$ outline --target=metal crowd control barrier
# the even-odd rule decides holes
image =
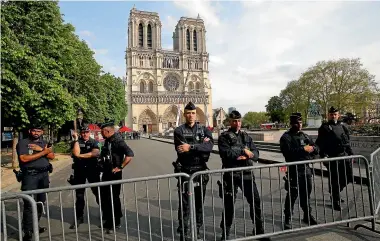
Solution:
[[[8,211],[6,207],[5,202],[7,200],[12,200],[16,199],[17,201],[17,218],[13,221],[17,221],[18,227],[18,240],[22,240],[23,237],[22,232],[22,226],[21,219],[22,221],[21,214],[20,199],[23,199],[24,202],[28,202],[31,206],[33,219],[32,218],[33,224],[33,236],[35,241],[39,241],[38,221],[37,210],[37,205],[35,201],[31,196],[24,194],[20,193],[12,194],[3,194],[5,193],[1,194],[1,211],[2,215],[1,216],[2,224],[3,240],[6,241],[8,240],[8,228],[7,217],[11,219],[11,215],[7,215],[7,213],[13,213],[16,211],[12,210]],[[14,206],[11,207],[14,208]]]
[[[190,177],[189,184],[190,198],[192,206],[191,210],[191,232],[192,240],[196,240],[198,235],[205,240],[213,240],[220,239],[217,235],[226,234],[226,224],[231,221],[225,219],[233,215],[229,239],[234,240],[251,240],[305,230],[313,229],[340,224],[347,224],[358,221],[372,219],[374,218],[373,199],[371,182],[364,183],[364,177],[369,177],[369,165],[367,159],[363,156],[356,156],[322,159],[266,165],[259,165],[247,167],[203,171],[195,173]],[[295,175],[290,176],[290,172],[295,173],[298,177],[296,182],[290,182],[289,201],[296,198],[294,208],[290,215],[290,227],[284,228],[284,201],[287,195],[283,179],[285,175],[290,181]],[[208,189],[200,195],[206,195],[201,211],[198,209],[198,221],[196,211],[197,188],[206,176],[209,180]],[[326,165],[332,170],[336,162],[340,163],[337,168],[343,167],[345,171],[339,171],[338,177],[331,176],[331,171],[327,172]],[[308,176],[298,168],[310,166],[311,175],[311,185],[305,185]],[[333,200],[335,195],[329,196],[329,185],[335,185],[332,190],[341,189],[339,200]],[[305,220],[302,216],[303,211],[312,214],[318,223],[312,226],[310,218]],[[258,227],[254,228],[253,223],[259,223],[260,217],[263,224],[264,234],[256,233]],[[340,203],[341,211],[334,210],[332,201]],[[203,225],[197,233],[197,221],[201,223],[199,219],[203,221]],[[352,168],[353,159],[358,160],[358,168]],[[247,224],[246,217],[251,217],[251,225]],[[248,205],[246,197],[252,201],[253,205]],[[316,170],[321,171],[319,176],[314,175]],[[245,179],[238,178],[244,173]],[[355,180],[354,175],[362,177]],[[218,198],[217,189],[221,191]],[[215,181],[215,177],[222,182]],[[243,188],[250,187],[248,191]],[[359,164],[363,162],[365,167]],[[256,185],[258,192],[254,190]],[[238,193],[238,187],[242,192]],[[304,195],[309,192],[310,196]],[[225,201],[230,200],[228,205]],[[247,232],[249,226],[251,231]]]
[[[379,148],[373,152],[370,156],[369,170],[373,189],[374,203],[374,218],[370,220],[371,223],[371,227],[361,224],[356,225],[355,228],[356,229],[360,228],[364,228],[373,232],[380,234],[380,231],[376,231],[376,224],[380,225],[380,221],[376,220],[380,218],[380,148]]]
[[[184,173],[176,173],[156,176],[126,179],[88,184],[68,186],[28,191],[15,194],[25,196],[46,193],[46,204],[45,202],[46,217],[41,218],[40,223],[47,225],[47,232],[39,235],[40,239],[47,240],[74,240],[78,241],[87,240],[117,240],[121,239],[126,240],[161,240],[165,237],[175,240],[176,230],[177,211],[180,204],[182,195],[178,195],[178,192],[184,192],[183,187],[188,185],[176,185],[183,179],[186,184],[190,176]],[[85,206],[84,207],[84,224],[77,225],[76,193],[79,189],[84,189]],[[117,192],[115,198],[120,192],[121,206],[123,215],[120,219],[120,227],[115,226],[115,221],[118,217],[115,211],[118,201],[112,198],[113,192]],[[112,211],[113,226],[111,230],[104,227],[103,218],[103,210],[107,208]],[[107,190],[111,197],[107,203],[110,206],[103,206],[106,202],[102,194]],[[96,199],[92,192],[88,192],[88,187],[98,195]],[[70,230],[70,226],[75,220],[75,224]],[[19,231],[21,236],[21,230],[19,226]]]

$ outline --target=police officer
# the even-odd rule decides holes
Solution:
[[[223,231],[222,234],[222,240],[229,240],[230,230],[233,221],[234,209],[234,203],[237,195],[238,187],[244,192],[244,195],[250,207],[250,217],[255,227],[253,230],[253,235],[263,234],[264,232],[261,214],[261,202],[255,181],[254,176],[252,171],[236,172],[226,172],[223,174],[224,190],[224,194],[220,194],[220,196],[224,197],[224,214],[220,224]],[[253,142],[252,138],[245,132],[240,130],[241,128],[241,114],[235,110],[229,114],[230,125],[231,127],[226,131],[222,133],[218,140],[219,153],[222,160],[222,168],[233,168],[253,166],[253,161],[257,161],[259,158],[259,152]],[[268,238],[264,238],[260,240],[271,240]]]
[[[312,189],[312,173],[309,164],[302,164],[300,165],[294,165],[290,166],[287,174],[285,177],[285,186],[287,190],[287,194],[285,202],[284,213],[285,216],[284,229],[291,229],[291,216],[293,212],[295,202],[298,197],[298,192],[300,196],[300,205],[303,211],[303,221],[308,224],[312,225],[316,225],[317,223],[311,213],[310,196]],[[281,151],[287,162],[293,162],[313,159],[318,153],[318,149],[314,144],[311,137],[301,131],[302,127],[302,117],[300,113],[293,113],[290,117],[290,125],[291,127],[288,131],[284,133],[280,139],[280,145]]]
[[[42,139],[43,129],[41,125],[37,124],[32,124],[29,130],[29,137],[25,139],[20,140],[17,145],[16,148],[18,156],[21,173],[22,174],[21,181],[21,191],[49,188],[49,172],[52,172],[52,166],[48,161],[55,158],[52,148]],[[26,241],[32,240],[33,217],[31,205],[27,202],[24,202],[23,221],[23,225],[24,235],[23,240]],[[44,203],[46,200],[46,194],[39,194],[35,196],[35,201]],[[40,203],[37,204],[38,212],[38,220],[41,219],[43,207]],[[46,227],[39,227],[39,233],[46,231]]]
[[[190,175],[196,172],[208,169],[206,163],[208,160],[213,147],[213,140],[212,133],[205,127],[195,123],[196,119],[196,107],[191,101],[185,106],[184,113],[186,123],[176,128],[174,132],[174,139],[175,149],[177,153],[177,161],[173,164],[175,167],[175,172],[182,172]],[[188,191],[182,189],[187,187],[187,181],[184,185],[185,180],[183,178],[178,180],[178,194],[181,201],[181,194],[182,196],[182,202],[179,207],[178,214],[179,226],[177,230],[180,235],[181,240],[188,240],[189,205]],[[208,175],[202,175],[202,178],[196,178],[195,182],[201,183],[201,185],[196,186],[194,190],[196,214],[197,234],[198,240],[200,237],[199,229],[203,224],[202,208],[206,190],[206,186],[209,180]]]
[[[328,122],[322,124],[318,131],[318,138],[316,143],[320,148],[320,157],[322,158],[346,156],[354,154],[350,145],[350,138],[348,129],[343,123],[339,121],[339,110],[333,107],[329,108]],[[324,164],[329,172],[329,191],[334,210],[341,211],[341,202],[345,202],[340,198],[340,192],[345,188],[347,184],[353,182],[352,173],[352,164],[351,160],[342,160],[338,161],[326,162]]]
[[[87,125],[83,125],[80,130],[80,138],[78,139],[77,133],[73,134],[74,141],[72,144],[72,152],[74,164],[72,166],[74,173],[74,177],[71,184],[76,185],[81,184],[85,184],[87,179],[89,183],[100,182],[100,173],[97,167],[97,159],[100,153],[99,148],[98,142],[90,137],[90,130]],[[69,229],[75,228],[75,222],[78,226],[84,222],[83,218],[85,202],[84,197],[85,189],[76,189],[76,216],[77,220],[73,222]],[[91,189],[96,199],[96,201],[99,205],[98,194],[98,188],[96,187],[91,188]]]
[[[100,158],[102,177],[102,182],[118,180],[122,180],[122,169],[131,161],[134,154],[133,152],[123,139],[120,134],[115,132],[115,126],[112,120],[101,125],[101,133],[105,141],[101,151]],[[105,186],[101,187],[101,204],[105,223],[103,226],[109,234],[113,233],[113,226],[119,228],[121,220],[122,214],[120,197],[121,183],[116,185],[112,185],[112,200],[111,197],[111,186]],[[114,210],[114,220],[112,213],[112,203]]]

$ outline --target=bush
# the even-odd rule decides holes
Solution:
[[[350,131],[353,135],[362,136],[380,136],[380,124],[363,124],[359,125],[353,125],[349,126]]]
[[[54,144],[53,148],[55,153],[62,153],[67,154],[71,153],[71,147],[69,142],[59,142],[55,144]]]

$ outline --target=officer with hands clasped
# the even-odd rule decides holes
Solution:
[[[97,167],[97,159],[100,153],[99,148],[98,142],[90,137],[90,130],[86,124],[80,128],[80,138],[78,138],[78,134],[74,132],[73,136],[74,140],[72,144],[72,154],[74,162],[72,166],[74,172],[74,176],[70,178],[70,182],[72,185],[85,184],[87,179],[89,183],[93,183],[100,182],[100,173]],[[85,202],[85,189],[76,189],[76,222],[74,221],[70,227],[70,229],[75,228],[75,222],[78,226],[84,222],[83,218]],[[96,199],[96,201],[99,205],[98,194],[98,188],[96,187],[91,188],[91,189]]]
[[[318,137],[316,143],[320,148],[320,156],[321,158],[349,156],[354,154],[350,144],[350,138],[348,129],[339,119],[339,110],[333,107],[329,108],[328,122],[322,124],[318,131]],[[352,161],[348,159],[344,160],[334,161],[324,163],[329,172],[329,190],[334,210],[341,211],[341,203],[345,201],[340,197],[340,193],[347,185],[349,183],[353,182]]]
[[[196,106],[191,102],[189,102],[184,109],[184,116],[186,120],[186,123],[176,128],[174,132],[174,139],[175,149],[177,153],[177,161],[172,163],[176,172],[182,172],[190,175],[196,172],[208,169],[206,163],[208,160],[213,147],[213,139],[211,131],[205,127],[195,123],[196,119]],[[182,196],[182,202],[179,207],[178,214],[179,226],[176,232],[180,233],[180,237],[181,241],[189,239],[188,224],[190,215],[189,204],[189,198],[187,190],[183,189],[187,187],[187,181],[182,178],[178,182],[178,194],[181,201],[181,194]],[[208,175],[203,175],[194,179],[198,183],[194,189],[196,219],[197,227],[197,238],[200,239],[199,229],[203,224],[202,208],[205,196],[206,186],[209,180]]]
[[[46,143],[42,138],[43,130],[42,126],[36,123],[31,125],[28,138],[20,140],[17,145],[16,148],[19,160],[20,172],[16,172],[18,181],[21,181],[21,191],[27,191],[48,188],[49,186],[49,172],[52,172],[53,168],[49,161],[55,158],[51,145]],[[26,241],[32,240],[33,232],[33,219],[32,208],[29,202],[24,202],[23,221],[23,227],[24,235],[23,240]],[[46,200],[46,193],[36,194],[38,214],[38,221],[41,218],[44,204]],[[39,233],[46,231],[46,227],[39,227]]]
[[[124,167],[130,163],[134,154],[130,147],[125,142],[120,134],[116,132],[114,121],[109,121],[100,125],[102,135],[105,139],[104,145],[102,148],[99,160],[99,164],[102,172],[102,182],[118,180],[122,180],[122,171]],[[121,184],[114,184],[112,187],[112,200],[111,197],[111,186],[101,186],[101,203],[103,214],[103,221],[105,221],[103,226],[108,234],[113,233],[113,227],[118,228],[120,225],[122,214],[121,203],[120,198]],[[112,206],[114,211],[112,216]]]
[[[222,240],[228,240],[230,236],[230,229],[232,225],[234,213],[234,203],[237,195],[238,187],[244,192],[244,195],[250,207],[250,217],[255,227],[252,233],[255,235],[264,234],[263,224],[261,214],[261,202],[255,180],[254,175],[252,171],[238,171],[234,172],[225,172],[223,175],[223,180],[224,184],[218,183],[220,187],[223,186],[224,191],[220,195],[224,200],[224,214],[220,224],[223,231],[222,234]],[[241,126],[241,114],[235,110],[229,114],[230,124],[231,128],[221,134],[218,140],[219,153],[222,160],[223,168],[235,168],[253,166],[253,161],[257,161],[259,158],[259,152],[253,142],[252,138],[245,132],[240,130]],[[263,238],[259,240],[271,240],[268,238]]]
[[[312,173],[309,164],[302,164],[296,165],[289,166],[288,174],[284,177],[285,183],[285,187],[287,194],[285,202],[284,213],[285,216],[284,229],[292,229],[291,220],[291,216],[293,212],[295,202],[298,197],[298,193],[300,196],[300,205],[304,213],[303,220],[306,223],[310,225],[316,225],[317,223],[311,213],[310,196],[312,189]],[[291,127],[288,131],[284,133],[280,139],[280,145],[281,151],[287,162],[293,162],[313,159],[318,153],[318,148],[314,144],[310,136],[301,131],[302,127],[302,117],[300,113],[293,113],[290,117],[290,123]]]

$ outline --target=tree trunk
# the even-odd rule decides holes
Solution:
[[[16,153],[16,148],[18,141],[18,132],[16,131],[14,131],[13,135],[12,152],[12,168],[14,169],[18,167],[19,166],[17,152]]]

